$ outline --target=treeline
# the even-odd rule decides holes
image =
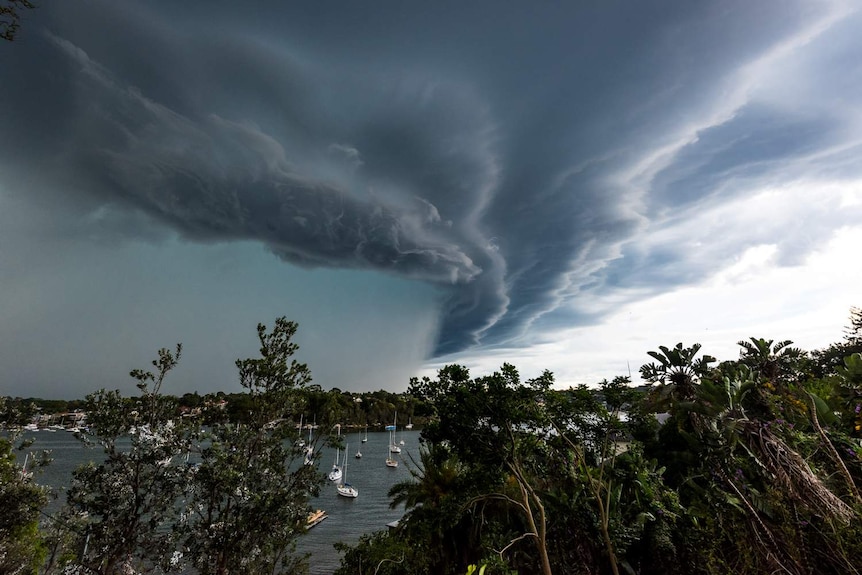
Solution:
[[[505,364],[494,374],[473,377],[464,366],[448,365],[434,378],[413,379],[406,394],[353,394],[313,387],[307,366],[293,362],[295,325],[281,317],[271,331],[258,325],[262,357],[237,361],[241,396],[172,397],[161,390],[182,349],[160,350],[154,371],[134,370],[137,396],[102,390],[86,397],[89,430],[79,438],[102,447],[105,461],[76,469],[61,513],[39,522],[46,495],[29,470],[49,462],[36,456],[25,471],[12,454],[17,438],[0,439],[0,573],[303,573],[308,567],[292,545],[304,531],[310,497],[317,493],[323,477],[314,464],[322,444],[301,447],[296,422],[312,413],[323,430],[340,424],[388,423],[396,410],[424,423],[420,459],[411,469],[411,478],[390,490],[392,507],[405,506],[398,528],[364,535],[356,546],[336,545],[344,554],[337,574],[374,573],[381,575],[486,573],[555,574],[853,574],[862,571],[862,312],[854,307],[844,339],[822,350],[806,352],[788,342],[754,338],[739,342],[740,359],[719,363],[697,344],[659,347],[639,372],[648,385],[634,388],[628,376],[559,391],[550,372],[523,382],[515,366]],[[12,418],[22,413],[0,400],[2,411]],[[189,408],[201,410],[196,417],[177,417]]]
[[[334,421],[349,427],[364,428],[367,424],[371,430],[381,429],[397,420],[399,428],[411,422],[418,427],[427,422],[433,411],[431,406],[421,398],[408,393],[397,393],[381,390],[370,392],[351,392],[338,389],[324,390],[312,383],[308,388],[298,390],[292,400],[305,406],[302,413],[296,413],[293,406],[286,406],[283,415],[295,418],[294,424],[312,424],[317,421]],[[188,393],[178,396],[163,393],[164,399],[174,406],[173,414],[177,417],[195,417],[200,414],[226,422],[247,424],[253,411],[253,398],[247,393],[226,393],[222,391],[210,394]],[[4,402],[6,415],[0,414],[0,422],[10,422],[16,425],[32,422],[41,415],[86,411],[87,399],[57,400],[34,398],[6,397]],[[133,395],[123,399],[128,405],[138,405],[142,397]],[[214,410],[212,406],[218,406],[218,411]]]
[[[297,394],[297,398],[305,407],[302,414],[303,425],[324,421],[337,422],[344,426],[363,428],[367,424],[371,430],[381,429],[386,425],[391,425],[397,416],[397,423],[400,428],[410,422],[419,426],[427,421],[433,410],[428,403],[408,393],[397,393],[381,390],[370,392],[358,392],[342,391],[337,388],[323,390],[318,386],[313,384],[307,389],[300,390]],[[225,417],[232,422],[245,422],[248,416],[251,398],[247,394],[219,392],[211,395],[185,394],[177,399],[178,405],[184,408],[199,408],[213,402],[225,401]],[[296,419],[293,423],[299,424],[298,415],[293,415]]]

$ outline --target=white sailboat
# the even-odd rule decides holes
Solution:
[[[362,438],[361,442],[365,444],[368,440],[368,426],[366,423],[365,430],[365,434],[364,438]]]
[[[27,467],[30,453],[28,452],[25,457],[23,465],[21,469],[21,478],[20,476],[21,481],[26,481],[32,479],[33,475],[33,471],[27,471]]]
[[[393,446],[396,448],[398,446],[394,445],[393,436],[393,431],[394,425],[391,429],[389,425],[387,428],[389,431],[389,446],[387,456],[385,463],[387,467],[394,468],[398,468],[398,461],[391,456]]]
[[[328,479],[331,481],[339,481],[342,477],[342,469],[339,464],[339,460],[340,450],[336,448],[335,462],[332,469],[328,475]],[[337,428],[338,432],[338,436],[340,437],[340,424]]]
[[[393,468],[397,468],[398,466],[398,461],[394,459],[393,459],[391,455],[388,455],[386,459],[385,463],[387,467]]]
[[[358,490],[346,481],[347,473],[347,455],[349,451],[346,445],[343,469],[343,480],[337,487],[338,495],[345,497],[352,498],[358,497]]]
[[[312,439],[312,434],[313,426],[307,423],[308,427],[308,440],[306,444],[305,450],[305,454],[304,465],[314,465],[314,449]]]
[[[301,436],[303,427],[303,415],[305,414],[301,414],[300,422],[298,428],[298,435],[300,436],[296,443],[298,447],[302,448],[303,447],[305,446],[305,442],[302,438]]]
[[[395,420],[393,426],[386,426],[390,431],[389,451],[392,453],[400,453],[401,449],[395,441],[394,434],[397,428],[397,411],[395,414]]]
[[[354,457],[357,459],[361,459],[362,457],[361,448],[357,450]]]
[[[412,421],[412,417],[409,417],[408,419],[408,423],[405,427],[405,429],[410,430],[412,430],[413,426]]]
[[[389,451],[392,453],[401,453],[401,447],[398,445],[394,443],[393,442],[390,446]]]

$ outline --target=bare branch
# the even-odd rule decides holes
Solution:
[[[516,543],[528,537],[537,537],[537,534],[527,532],[516,538],[510,541],[503,549],[499,550],[495,550],[499,555],[501,560],[505,560],[503,556],[506,551]]]
[[[381,560],[378,564],[375,569],[374,574],[377,575],[378,572],[383,563],[388,562],[399,564],[403,563],[405,557],[403,553],[401,559],[397,561],[392,559],[385,558]]]

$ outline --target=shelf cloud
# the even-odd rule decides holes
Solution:
[[[80,246],[178,243],[197,246],[260,245],[289,269],[367,272],[428,287],[434,316],[422,330],[432,334],[425,360],[500,348],[526,349],[564,328],[598,325],[619,306],[702,282],[731,265],[752,246],[775,246],[770,266],[797,267],[832,240],[837,229],[859,226],[860,144],[860,15],[850,2],[565,4],[433,3],[421,6],[344,4],[291,6],[269,1],[239,12],[233,3],[98,2],[45,7],[30,14],[18,41],[2,48],[0,102],[6,118],[0,140],[0,202],[21,214],[1,216],[8,246],[29,246],[36,261],[46,234]]]

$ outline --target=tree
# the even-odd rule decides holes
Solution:
[[[468,563],[470,558],[469,547],[475,543],[475,538],[471,536],[472,517],[464,512],[464,505],[476,494],[471,487],[472,482],[467,469],[446,445],[425,442],[420,449],[420,461],[407,466],[411,478],[398,482],[389,490],[390,508],[405,505],[405,515],[400,522],[398,535],[424,548],[421,557],[423,569],[430,573],[447,573],[456,565]],[[415,559],[408,566],[415,571],[417,567]]]
[[[36,6],[28,0],[3,0],[0,4],[0,39],[13,42],[20,27],[21,15],[21,11],[27,9],[32,9]]]
[[[715,373],[702,378],[689,401],[674,402],[670,405],[672,420],[689,423],[687,427],[666,424],[663,429],[665,443],[658,453],[665,462],[675,462],[672,486],[677,488],[688,511],[692,534],[684,539],[689,544],[699,540],[702,545],[689,549],[692,555],[711,557],[734,571],[762,572],[809,573],[812,561],[817,560],[823,573],[844,572],[858,559],[857,543],[849,543],[857,537],[850,528],[858,512],[836,493],[833,477],[849,477],[846,468],[818,422],[815,410],[811,410],[812,424],[818,434],[804,434],[782,419],[771,419],[783,406],[768,406],[765,410],[758,402],[753,415],[748,408],[758,388],[760,375],[740,362],[733,373],[727,365],[723,374]],[[749,536],[753,545],[735,549],[727,556],[725,547]],[[692,457],[674,458],[674,437]],[[794,387],[789,385],[784,400],[803,403]],[[827,455],[813,466],[812,455],[823,451]],[[817,559],[811,549],[830,549]],[[822,468],[829,464],[836,466],[838,474]],[[744,553],[745,568],[735,567]]]
[[[315,493],[323,479],[313,466],[297,464],[306,454],[296,444],[298,434],[290,417],[302,408],[296,393],[311,381],[308,367],[291,358],[298,348],[292,340],[298,325],[279,317],[270,333],[263,324],[258,326],[261,358],[237,360],[240,383],[247,393],[239,395],[248,411],[241,424],[226,421],[219,397],[204,398],[202,419],[212,427],[203,432],[191,418],[180,418],[177,400],[161,393],[166,374],[176,365],[182,351],[159,350],[155,373],[138,369],[131,372],[142,395],[136,400],[123,398],[118,391],[102,390],[88,397],[90,432],[81,439],[101,444],[107,458],[102,463],[82,466],[75,471],[67,505],[82,526],[75,545],[79,549],[77,563],[91,573],[112,574],[124,569],[177,571],[192,567],[202,574],[293,572],[300,564],[290,553],[297,536],[305,531],[309,497]]]
[[[606,565],[613,574],[636,571],[634,566],[655,565],[657,571],[664,571],[667,556],[673,556],[675,549],[664,534],[671,528],[679,508],[675,494],[663,485],[663,468],[643,456],[643,448],[633,439],[631,429],[644,427],[639,418],[633,423],[620,417],[623,408],[630,410],[641,400],[643,394],[629,387],[630,379],[622,376],[600,382],[598,391],[582,386],[546,395],[545,408],[555,432],[546,438],[547,448],[541,455],[549,462],[547,496],[551,529],[549,539],[555,542],[556,564],[584,563],[590,565]]]
[[[682,342],[671,348],[659,346],[660,352],[652,351],[646,352],[660,363],[649,363],[640,368],[640,373],[645,380],[654,384],[661,384],[661,395],[673,401],[684,401],[692,399],[695,395],[695,390],[700,378],[709,372],[709,364],[717,361],[714,357],[707,355],[697,358],[701,345],[696,343],[690,347],[683,347]]]
[[[361,535],[357,544],[352,547],[340,542],[334,544],[335,549],[344,554],[339,568],[335,571],[333,575],[353,575],[367,573],[377,575],[392,575],[443,574],[447,571],[429,571],[425,562],[427,543],[420,541],[413,542],[405,539],[400,532],[377,531],[372,533]]]
[[[844,365],[836,370],[839,379],[838,390],[843,406],[842,417],[845,421],[845,425],[849,430],[850,434],[857,437],[862,436],[862,354],[854,353],[844,359]]]
[[[175,400],[160,393],[166,376],[179,362],[182,347],[178,344],[174,353],[165,348],[159,350],[157,359],[152,361],[157,373],[138,369],[131,372],[141,393],[137,401],[121,397],[119,390],[107,391],[103,389],[87,397],[89,431],[79,437],[87,444],[99,443],[105,455],[104,462],[84,465],[75,470],[67,496],[68,516],[77,517],[80,530],[75,533],[78,564],[92,573],[108,575],[127,568],[139,570],[157,565],[166,571],[178,568],[173,529],[178,519],[177,502],[188,479],[188,468],[184,465],[175,465],[174,460],[190,449],[189,437],[184,428],[174,422]]]
[[[434,562],[439,558],[449,559],[448,573],[462,571],[471,563],[486,564],[491,572],[515,570],[520,573],[581,572],[618,572],[643,564],[665,566],[655,549],[668,550],[666,535],[680,509],[674,493],[662,486],[662,469],[644,456],[630,440],[619,411],[640,399],[624,376],[602,384],[600,391],[583,386],[563,391],[552,390],[553,376],[549,373],[522,383],[515,368],[505,363],[501,370],[489,376],[472,379],[462,366],[448,366],[440,371],[437,382],[427,378],[411,381],[411,392],[432,404],[437,420],[424,427],[422,438],[430,447],[422,456],[422,470],[413,472],[413,481],[399,484],[390,493],[394,503],[404,501],[409,507],[398,533],[433,543],[426,554],[432,560],[430,573],[448,571]],[[635,545],[644,537],[653,545]]]
[[[792,376],[792,367],[794,362],[799,360],[804,354],[800,349],[791,347],[793,341],[787,340],[776,343],[772,340],[751,337],[748,341],[739,341],[738,344],[742,349],[740,353],[740,363],[748,366],[758,375],[768,381],[774,381],[784,377]]]
[[[478,477],[484,477],[485,486],[477,485],[480,494],[472,499],[472,506],[493,502],[509,506],[522,520],[523,532],[514,534],[496,553],[501,556],[513,546],[525,539],[535,543],[541,573],[548,575],[552,573],[547,544],[547,519],[541,494],[535,484],[535,457],[541,446],[541,431],[547,431],[548,422],[541,407],[544,395],[553,383],[553,375],[549,372],[522,385],[517,368],[505,363],[500,370],[491,375],[470,380],[466,368],[455,365],[442,368],[435,383],[429,379],[411,382],[411,392],[433,401],[439,419],[424,430],[423,435],[430,442],[446,442],[458,458],[482,469]]]
[[[13,432],[10,436],[0,438],[0,573],[6,574],[25,575],[34,574],[44,558],[44,544],[38,529],[39,514],[47,500],[47,491],[33,482],[34,468],[47,464],[47,457],[39,457],[31,461],[28,453],[25,458],[29,466],[18,465],[14,450],[22,451],[30,445],[28,441],[18,442],[17,434]],[[20,418],[14,409],[9,409],[5,398],[0,398],[0,423],[18,423]]]
[[[261,358],[237,360],[240,383],[247,393],[250,411],[245,424],[218,423],[205,435],[199,463],[191,475],[180,530],[184,550],[188,560],[202,575],[245,574],[291,572],[299,568],[299,562],[291,553],[296,539],[304,530],[309,510],[309,497],[318,491],[323,476],[314,467],[300,464],[306,452],[297,446],[298,433],[291,418],[303,411],[298,392],[312,381],[309,368],[292,358],[298,347],[292,340],[298,325],[283,318],[277,319],[271,332],[261,323],[257,328]]]
[[[862,308],[850,307],[850,325],[844,328],[845,335],[842,341],[834,343],[823,350],[818,350],[812,353],[816,375],[822,377],[832,375],[839,369],[843,368],[845,358],[855,353],[862,353]]]

